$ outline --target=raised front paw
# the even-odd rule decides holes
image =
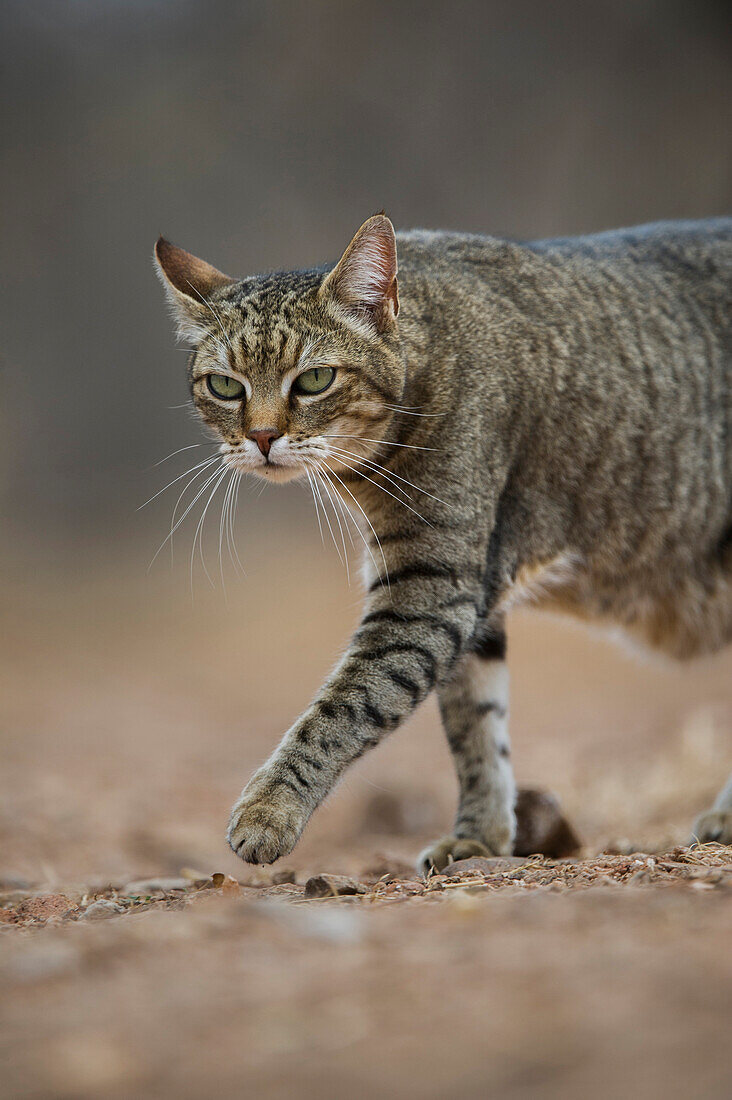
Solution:
[[[451,863],[474,856],[491,856],[496,854],[485,845],[475,840],[447,836],[425,849],[419,856],[417,862],[417,871],[425,876],[432,872],[440,872]]]
[[[262,785],[258,783],[247,786],[233,807],[228,830],[228,841],[234,852],[246,862],[258,864],[269,864],[292,851],[299,838],[307,820],[307,812],[302,802],[292,790],[282,785]]]
[[[702,843],[715,842],[725,845],[732,845],[732,810],[709,810],[698,817],[692,829],[691,843]]]

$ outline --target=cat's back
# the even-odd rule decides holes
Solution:
[[[721,217],[694,221],[667,221],[574,237],[519,242],[478,235],[418,230],[399,235],[400,285],[418,307],[438,301],[445,318],[460,329],[462,316],[469,316],[469,332],[478,333],[502,326],[508,317],[518,330],[553,328],[561,332],[576,354],[593,350],[576,345],[593,319],[619,354],[634,354],[643,342],[643,327],[658,333],[660,344],[670,341],[681,355],[701,336],[713,344],[726,370],[732,372],[732,217]],[[629,327],[635,330],[623,338]]]
[[[540,271],[547,266],[573,268],[578,271],[616,267],[620,269],[665,269],[686,278],[715,279],[729,291],[732,280],[732,216],[698,220],[664,221],[579,236],[520,241],[482,235],[442,231],[412,230],[398,235],[400,267],[408,276],[452,275],[496,281],[516,274]]]

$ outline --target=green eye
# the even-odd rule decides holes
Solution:
[[[329,387],[335,376],[335,369],[328,367],[315,367],[304,372],[296,378],[293,384],[294,393],[309,395],[322,393]]]
[[[209,374],[206,379],[209,391],[215,396],[221,399],[228,400],[232,400],[240,398],[244,391],[244,387],[241,382],[229,376],[218,374]]]

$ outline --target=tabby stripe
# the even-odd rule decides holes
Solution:
[[[292,761],[288,761],[288,767],[290,771],[301,785],[303,789],[307,790],[310,788],[310,784],[297,767]]]
[[[395,624],[414,624],[422,622],[444,631],[452,641],[457,652],[462,648],[463,640],[462,635],[456,626],[438,616],[426,613],[411,615],[398,613],[391,609],[383,609],[369,613],[363,618],[361,623],[362,627],[371,623],[386,622],[391,622]]]
[[[364,699],[362,705],[364,712],[371,722],[379,728],[382,729],[386,728],[389,723],[387,719],[374,705]]]
[[[392,653],[412,653],[423,658],[427,664],[425,676],[429,691],[433,688],[436,681],[437,669],[437,662],[433,653],[421,646],[411,643],[393,643],[369,650],[360,650],[358,656],[365,661],[378,660]]]
[[[506,708],[501,704],[496,701],[488,701],[475,704],[475,710],[478,716],[484,716],[492,712],[496,714],[498,718],[506,718]]]
[[[487,660],[505,660],[506,654],[506,635],[502,632],[493,633],[492,631],[473,641],[472,650],[480,659]]]
[[[416,682],[409,677],[393,669],[386,669],[385,673],[397,686],[401,688],[409,694],[412,705],[415,705],[420,699],[422,695],[422,690]]]
[[[299,758],[300,760],[307,765],[318,771],[322,770],[323,766],[321,762],[316,758],[314,758],[300,751]]]
[[[299,797],[301,796],[301,791],[296,785],[286,778],[282,778],[278,780],[280,784],[290,789]],[[242,844],[244,843],[242,840]]]
[[[440,564],[413,564],[388,575],[389,584],[394,585],[406,580],[417,578],[423,579],[428,578],[438,578],[447,579],[457,584],[463,576],[468,575],[480,576],[480,570],[474,566],[466,566],[462,571]],[[379,578],[369,587],[369,593],[381,588],[384,582]]]

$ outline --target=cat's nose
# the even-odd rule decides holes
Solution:
[[[274,427],[249,431],[246,437],[256,442],[261,452],[265,457],[268,456],[272,442],[282,435]]]

